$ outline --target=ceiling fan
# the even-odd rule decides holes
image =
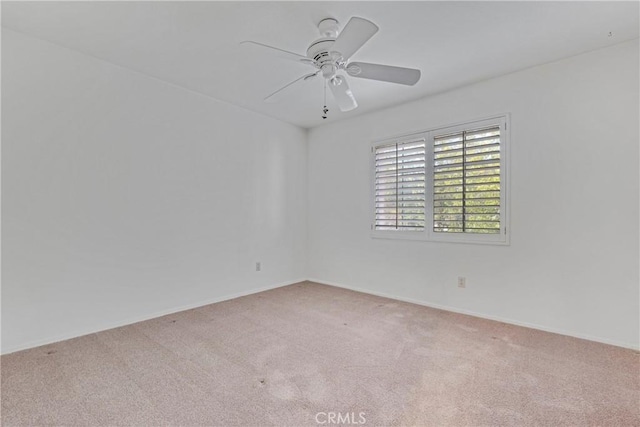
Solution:
[[[350,58],[380,29],[373,22],[357,17],[352,17],[343,29],[339,32],[338,21],[332,18],[326,18],[319,22],[318,28],[322,37],[312,42],[307,49],[306,56],[254,41],[245,41],[240,44],[258,48],[267,52],[315,67],[315,72],[306,74],[291,82],[264,98],[266,102],[274,100],[277,95],[300,81],[307,81],[321,74],[325,81],[325,85],[329,87],[341,111],[345,112],[355,109],[358,105],[350,89],[346,79],[340,72],[344,70],[349,76],[408,85],[414,85],[419,81],[421,74],[420,70],[386,65],[360,62],[350,62]],[[326,118],[327,109],[325,104],[323,118]]]

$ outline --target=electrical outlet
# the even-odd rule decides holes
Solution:
[[[461,276],[459,276],[458,279],[458,287],[461,288],[466,288],[466,278]]]
[[[261,271],[261,262],[256,262],[255,269],[257,271]]]

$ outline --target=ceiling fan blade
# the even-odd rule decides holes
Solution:
[[[283,91],[294,84],[302,80],[306,80],[310,78],[314,77],[321,71],[317,71],[317,72],[304,75],[298,78],[279,89],[264,98],[264,102],[272,103],[277,101],[279,99],[278,95]]]
[[[241,41],[240,45],[253,48],[261,52],[273,55],[274,54],[285,59],[291,60],[305,64],[314,65],[313,60],[304,56],[282,49],[272,46],[267,45],[262,43],[251,41]]]
[[[347,65],[346,70],[349,75],[355,77],[389,82],[412,86],[418,82],[421,76],[420,70],[407,68],[368,63],[356,62],[352,62]]]
[[[367,42],[379,29],[375,24],[365,19],[357,17],[352,17],[341,32],[339,34],[331,48],[332,52],[340,53],[343,59],[347,60]]]
[[[328,81],[327,83],[341,111],[345,112],[355,109],[358,105],[347,83],[346,79],[340,76],[333,77],[336,81],[340,81],[340,84],[334,85],[333,81]]]

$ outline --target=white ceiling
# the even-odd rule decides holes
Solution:
[[[322,124],[323,89],[321,78],[294,86],[274,105],[261,100],[277,88],[313,70],[307,66],[275,57],[256,56],[253,51],[238,45],[242,40],[254,40],[304,54],[309,43],[319,37],[315,24],[325,17],[337,18],[343,26],[351,16],[360,16],[376,23],[381,29],[352,59],[422,69],[422,81],[412,87],[349,77],[351,88],[360,105],[354,112],[341,113],[328,94],[329,122],[416,99],[474,82],[632,39],[639,36],[639,2],[295,2],[10,2],[2,1],[2,26],[44,39],[213,97],[307,128]]]

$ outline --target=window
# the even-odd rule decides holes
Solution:
[[[372,229],[373,237],[404,238],[451,242],[507,243],[506,186],[507,166],[506,162],[507,116],[431,130],[408,136],[374,143],[372,148],[373,182],[373,212]]]
[[[433,231],[440,233],[500,233],[500,129],[498,125],[484,128],[461,131],[449,134],[433,136]]]
[[[425,142],[424,137],[412,140],[392,142],[379,145],[374,148],[375,174],[375,230],[385,230],[423,231],[425,227]]]

